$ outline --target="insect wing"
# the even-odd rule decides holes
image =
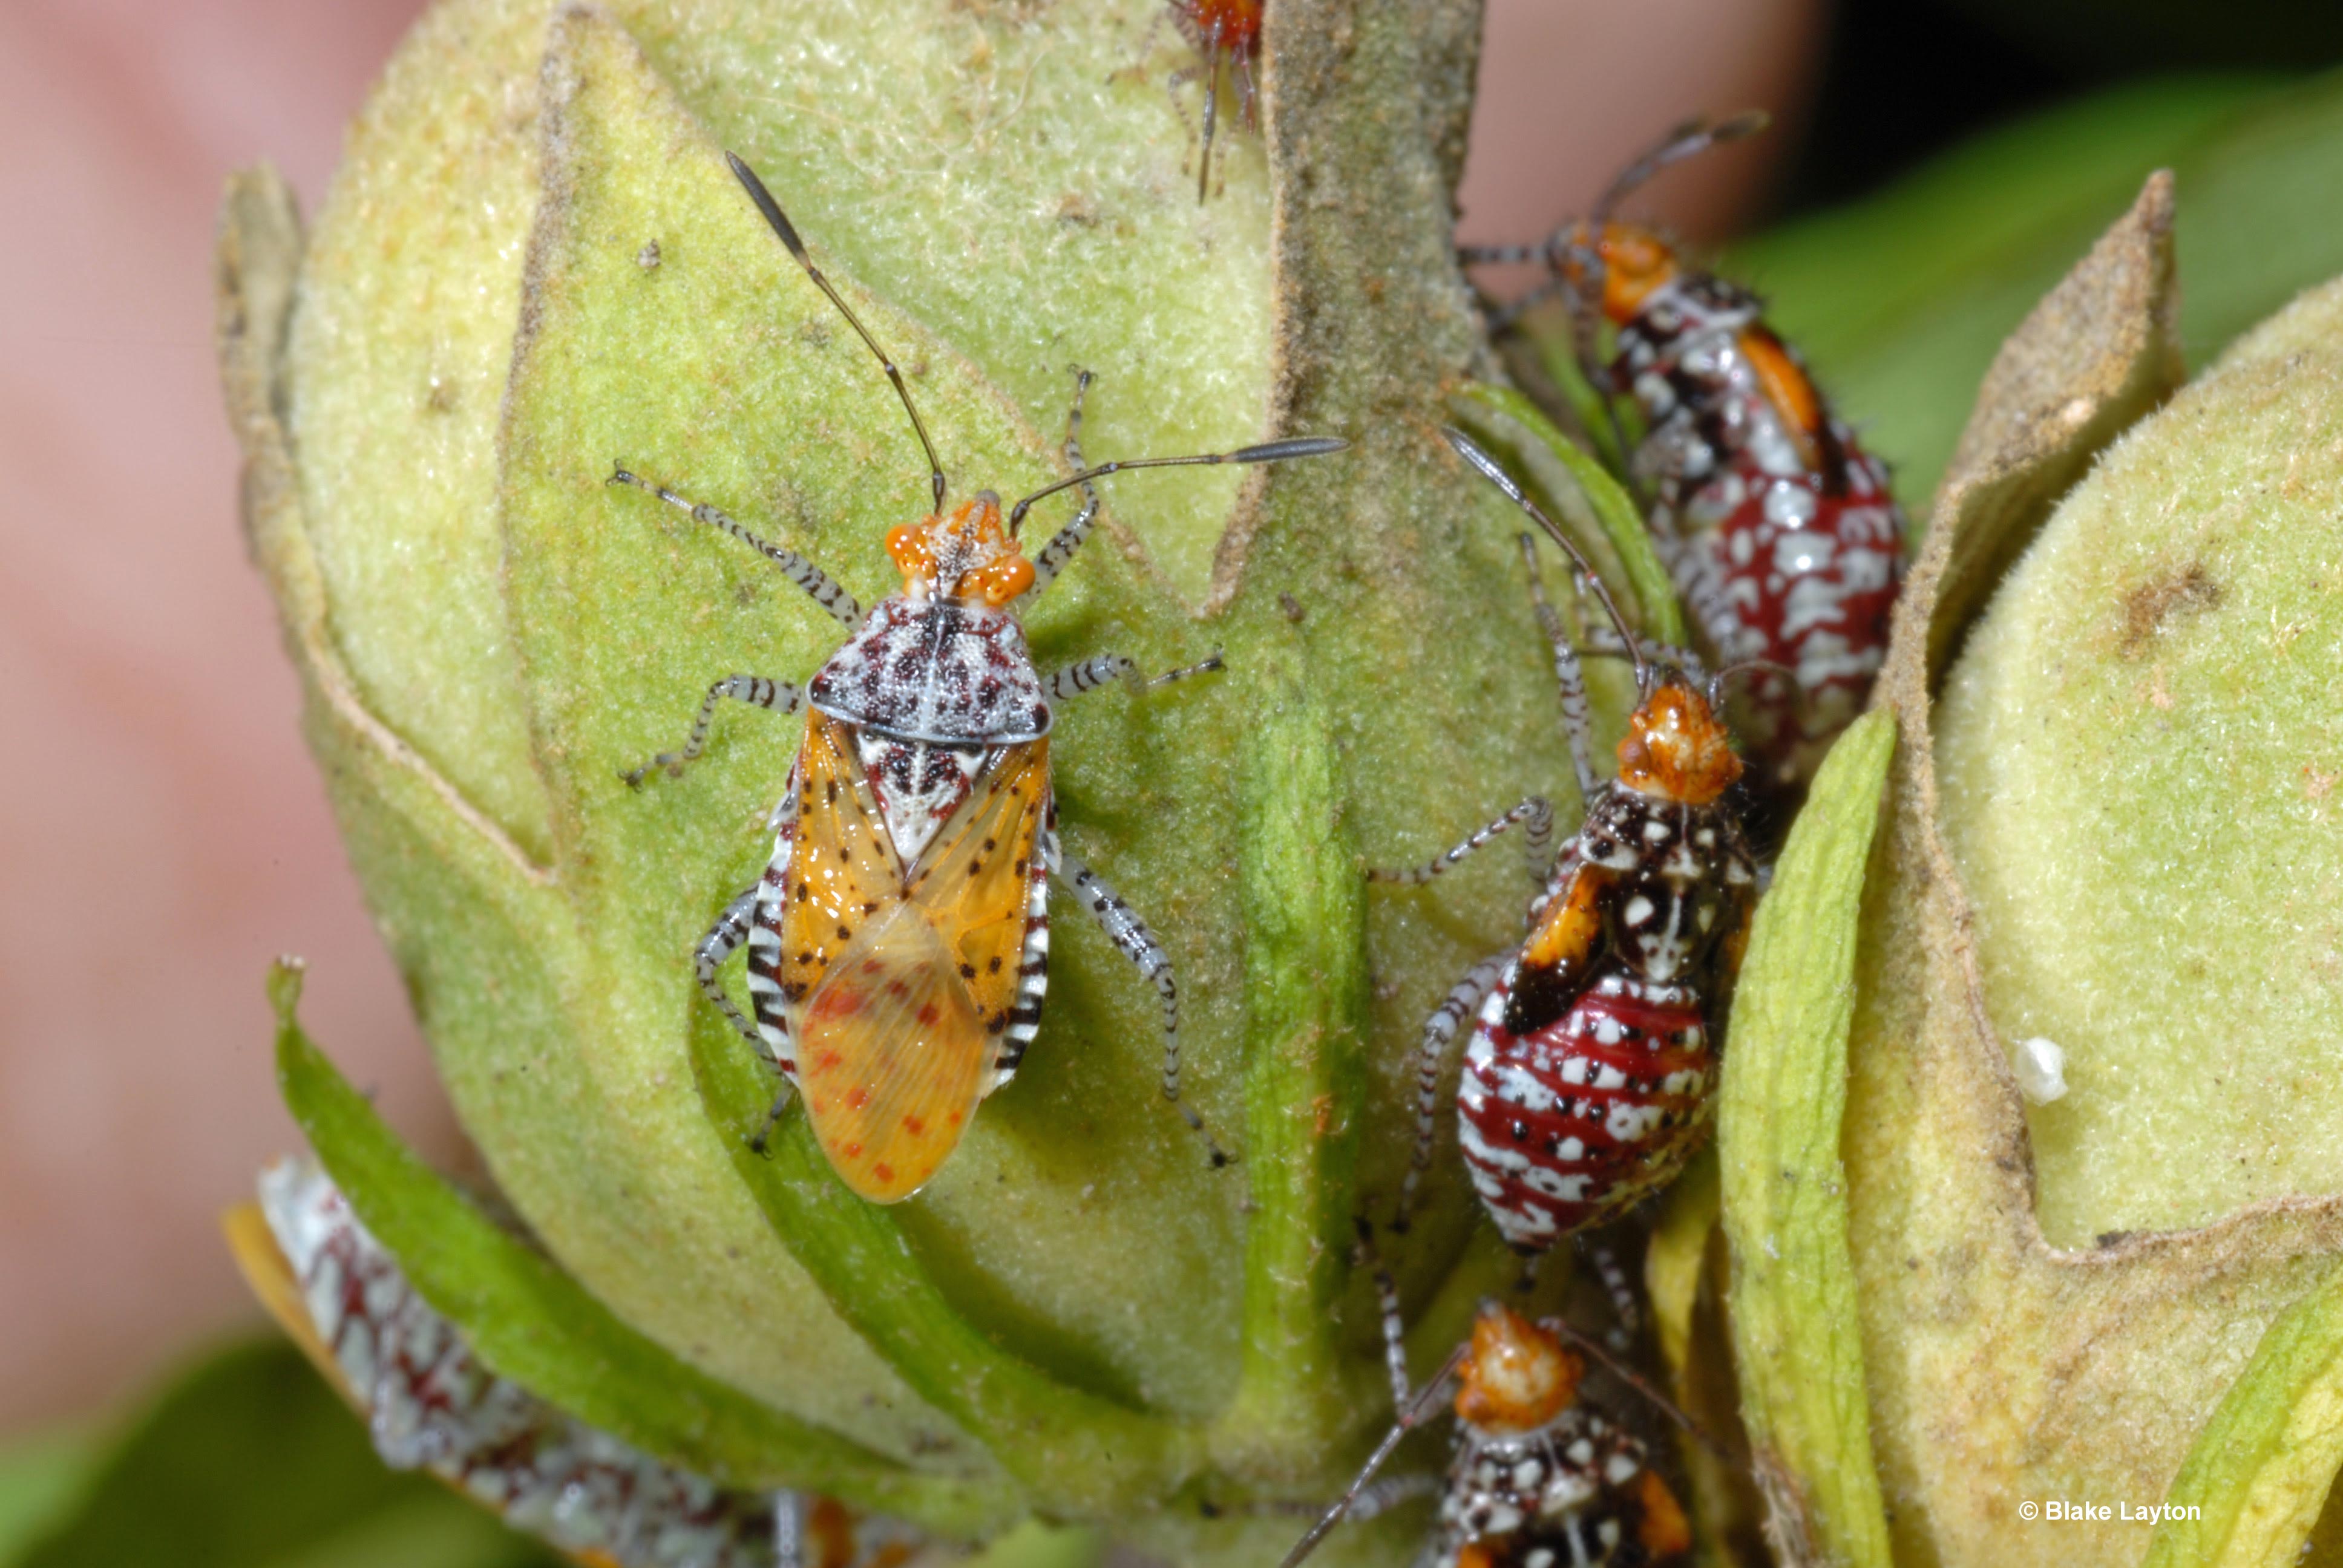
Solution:
[[[859,927],[850,918],[830,930],[850,934],[808,1000],[799,1021],[799,1080],[817,1140],[848,1187],[870,1201],[897,1202],[922,1186],[954,1150],[990,1081],[997,1041],[1005,1028],[1026,926],[1027,870],[1047,809],[1046,741],[1007,749],[940,831],[907,898],[890,885]],[[837,833],[839,850],[855,847],[864,828],[884,838],[875,805],[860,779],[838,791],[837,809],[808,813],[807,830]],[[830,795],[811,793],[818,770],[809,769],[809,807]],[[859,886],[871,891],[878,879],[863,877]],[[815,865],[843,864],[831,853]]]
[[[1579,860],[1555,895],[1542,908],[1521,954],[1512,989],[1513,1026],[1523,1033],[1564,1010],[1575,998],[1604,936],[1604,897],[1614,882],[1607,869]]]
[[[778,976],[784,997],[796,1003],[819,989],[835,960],[868,924],[901,904],[905,878],[875,796],[857,762],[852,730],[840,720],[817,714],[809,725],[800,759],[799,813],[781,923],[782,947]]]
[[[1049,817],[1048,740],[1044,739],[1002,749],[993,765],[975,784],[914,875],[910,900],[945,938],[990,1040],[998,1040],[1008,1025],[1028,931],[1029,887],[1039,839]]]

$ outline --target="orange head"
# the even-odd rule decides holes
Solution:
[[[1547,1423],[1574,1404],[1585,1367],[1580,1356],[1563,1343],[1561,1337],[1496,1302],[1484,1302],[1473,1330],[1471,1348],[1462,1364],[1454,1409],[1459,1419],[1488,1432],[1529,1432]]]
[[[1656,672],[1653,687],[1631,716],[1629,732],[1618,746],[1619,782],[1650,797],[1684,804],[1702,805],[1714,801],[1738,779],[1744,767],[1732,747],[1730,733],[1707,698],[1675,671],[1663,668]]]
[[[999,609],[1023,594],[1031,585],[1035,575],[1018,541],[1006,532],[997,495],[988,490],[961,504],[948,517],[933,513],[920,523],[897,525],[887,536],[887,549],[904,577],[904,593],[912,599],[948,598]]]
[[[1673,247],[1654,231],[1637,226],[1606,221],[1595,229],[1584,223],[1574,226],[1562,250],[1558,268],[1566,281],[1583,288],[1599,265],[1601,287],[1600,309],[1614,324],[1624,324],[1636,315],[1648,295],[1678,275],[1678,264]]]

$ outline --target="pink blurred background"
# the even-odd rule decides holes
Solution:
[[[297,728],[297,694],[266,593],[246,558],[235,511],[237,458],[221,412],[211,344],[213,209],[228,170],[267,158],[315,210],[337,156],[341,131],[421,0],[10,0],[0,11],[0,729],[11,749],[0,783],[0,1438],[116,1402],[201,1338],[256,1319],[217,1239],[216,1213],[248,1192],[256,1167],[297,1141],[272,1085],[262,972],[279,950],[310,959],[305,1019],[401,1129],[443,1161],[461,1150],[397,981],[367,920]],[[1644,206],[1701,237],[1728,230],[1763,205],[1765,168],[1791,147],[1825,20],[1820,0],[1491,0],[1480,115],[1463,201],[1467,238],[1528,239],[1588,202],[1617,167],[1674,120],[1696,110],[1771,106],[1791,123],[1781,133],[1672,175]]]

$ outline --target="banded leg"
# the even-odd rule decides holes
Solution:
[[[773,1493],[774,1552],[775,1568],[803,1568],[803,1512],[799,1494],[790,1489],[779,1489]]]
[[[1469,1340],[1456,1348],[1429,1382],[1413,1392],[1408,1387],[1402,1348],[1403,1332],[1394,1289],[1373,1252],[1371,1226],[1360,1224],[1361,1257],[1374,1268],[1388,1364],[1392,1367],[1397,1419],[1340,1499],[1327,1510],[1281,1562],[1280,1568],[1295,1568],[1338,1523],[1365,1504],[1371,1513],[1407,1496],[1417,1495],[1413,1483],[1403,1478],[1380,1490],[1374,1480],[1385,1461],[1412,1429],[1440,1412],[1439,1398],[1471,1347]],[[1378,1503],[1366,1503],[1371,1493],[1384,1492]]]
[[[1175,668],[1151,678],[1142,677],[1138,665],[1126,656],[1112,654],[1099,656],[1067,666],[1049,677],[1044,687],[1052,701],[1063,702],[1112,680],[1119,680],[1134,693],[1152,689],[1195,675],[1223,670],[1226,667],[1219,651],[1193,665]]]
[[[1372,1224],[1363,1219],[1357,1221],[1357,1261],[1370,1268],[1377,1299],[1387,1372],[1392,1385],[1394,1413],[1407,1410],[1413,1392],[1407,1370],[1404,1345],[1404,1324],[1395,1283],[1374,1247]]]
[[[1613,1349],[1623,1353],[1630,1349],[1641,1327],[1641,1310],[1627,1275],[1612,1246],[1583,1232],[1575,1240],[1579,1251],[1594,1270],[1611,1301],[1615,1322],[1604,1336]]]
[[[1089,537],[1101,506],[1094,484],[1086,479],[1079,485],[1084,502],[1073,519],[1061,528],[1032,562],[1034,575],[1032,585],[1022,598],[1034,600],[1043,593]],[[1063,451],[1073,470],[1079,474],[1086,468],[1080,442],[1083,399],[1093,375],[1077,366],[1075,394],[1069,411]]]
[[[646,491],[689,513],[693,518],[728,533],[774,561],[791,580],[850,631],[861,625],[862,612],[855,598],[805,558],[793,551],[762,539],[710,505],[697,504],[658,483],[638,476],[621,467],[617,467],[607,483],[628,485]]]
[[[1367,870],[1368,880],[1416,886],[1433,880],[1515,824],[1526,824],[1527,855],[1532,880],[1543,888],[1551,868],[1553,818],[1552,806],[1542,797],[1533,795],[1435,859],[1416,867],[1393,869],[1377,868]]]
[[[694,948],[694,976],[703,994],[739,1033],[760,1061],[779,1074],[781,1067],[753,1022],[742,1014],[725,991],[718,975],[723,964],[749,940],[761,882],[760,878],[730,903]]]
[[[1563,718],[1563,726],[1570,750],[1583,808],[1593,803],[1599,785],[1592,760],[1591,714],[1584,672],[1566,627],[1546,596],[1532,536],[1525,532],[1518,536],[1526,568],[1528,583],[1535,616],[1551,648]]]
[[[1413,1209],[1421,1181],[1431,1167],[1442,1101],[1440,1084],[1442,1070],[1458,1032],[1476,1015],[1483,1002],[1498,981],[1513,953],[1510,950],[1482,960],[1456,985],[1425,1021],[1420,1044],[1417,1072],[1415,1141],[1391,1229],[1403,1234],[1411,1224]]]
[[[702,755],[718,705],[724,700],[735,700],[785,715],[799,710],[802,695],[796,686],[749,674],[734,674],[712,684],[701,704],[684,746],[679,751],[659,753],[639,766],[619,775],[630,788],[638,788],[653,769],[664,769],[670,777],[679,777],[684,765]]]
[[[1164,1051],[1161,1082],[1163,1094],[1192,1129],[1204,1140],[1213,1167],[1227,1165],[1229,1157],[1221,1150],[1195,1111],[1182,1101],[1179,1088],[1180,1057],[1178,989],[1171,960],[1140,919],[1092,870],[1053,841],[1054,872],[1071,886],[1094,920],[1158,991],[1162,1009]]]

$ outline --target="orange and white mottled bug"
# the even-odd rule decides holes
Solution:
[[[1224,63],[1246,125],[1253,124],[1257,94],[1252,68],[1259,50],[1265,0],[1171,0],[1175,23],[1203,58],[1204,101],[1199,164],[1199,202],[1209,195],[1212,148],[1215,136],[1220,84]]]
[[[1666,1482],[1649,1464],[1645,1444],[1580,1399],[1585,1362],[1564,1339],[1574,1332],[1559,1321],[1534,1322],[1493,1301],[1483,1302],[1469,1340],[1421,1391],[1409,1390],[1396,1294],[1380,1271],[1377,1279],[1397,1420],[1345,1493],[1288,1553],[1280,1568],[1295,1568],[1343,1517],[1363,1517],[1417,1489],[1393,1485],[1378,1496],[1369,1489],[1372,1479],[1405,1433],[1433,1414],[1442,1388],[1454,1377],[1455,1452],[1439,1491],[1438,1533],[1428,1568],[1651,1568],[1689,1551],[1693,1538],[1683,1509]]]
[[[1551,808],[1534,796],[1427,866],[1371,875],[1383,881],[1426,882],[1509,827],[1526,823],[1539,893],[1524,945],[1478,964],[1427,1020],[1419,1059],[1417,1143],[1400,1201],[1403,1229],[1434,1143],[1441,1067],[1460,1027],[1473,1020],[1457,1102],[1461,1149],[1474,1189],[1505,1240],[1519,1251],[1539,1255],[1565,1236],[1610,1221],[1675,1175],[1704,1137],[1712,1110],[1719,1038],[1756,896],[1756,868],[1728,793],[1742,769],[1716,709],[1719,675],[1704,689],[1680,669],[1647,661],[1603,584],[1574,545],[1487,454],[1453,429],[1450,444],[1572,555],[1634,662],[1639,694],[1613,780],[1597,785],[1590,762],[1584,685],[1574,648],[1539,587],[1529,537],[1522,538],[1539,616],[1552,645],[1586,818],[1546,871],[1542,861]]]
[[[899,1568],[929,1549],[928,1537],[909,1523],[859,1513],[823,1494],[728,1488],[664,1462],[570,1416],[482,1365],[454,1324],[423,1301],[391,1254],[364,1228],[334,1182],[308,1161],[282,1160],[261,1175],[259,1208],[275,1255],[252,1257],[252,1238],[236,1233],[240,1253],[275,1310],[362,1415],[378,1453],[393,1469],[424,1469],[498,1513],[514,1528],[546,1540],[593,1568]]]
[[[1076,472],[1003,509],[990,490],[946,512],[947,481],[900,372],[816,267],[777,203],[745,163],[727,154],[733,172],[792,256],[876,355],[902,401],[929,464],[934,511],[887,536],[904,586],[865,616],[850,594],[803,557],[622,467],[610,481],[643,488],[764,554],[853,634],[804,688],[751,674],[732,675],[710,686],[684,745],[623,775],[631,785],[661,767],[673,774],[702,752],[719,703],[735,699],[780,714],[813,708],[785,795],[769,818],[775,849],[761,877],[729,906],[695,950],[699,986],[762,1058],[800,1092],[817,1141],[849,1188],[874,1202],[900,1201],[924,1184],[956,1147],[978,1102],[1011,1080],[1038,1028],[1048,972],[1048,879],[1054,872],[1161,994],[1164,1043],[1162,1093],[1201,1133],[1202,1122],[1179,1100],[1178,992],[1169,959],[1137,916],[1058,840],[1048,759],[1054,705],[1114,679],[1138,689],[1221,667],[1217,658],[1144,681],[1131,658],[1108,653],[1042,677],[1029,656],[1017,614],[1053,581],[1088,536],[1098,508],[1091,480],[1131,467],[1277,461],[1339,451],[1340,438],[1290,438],[1222,454],[1120,460],[1084,468],[1078,446],[1081,376],[1066,448]],[[1079,485],[1085,504],[1035,559],[1022,555],[1019,527],[1036,500]],[[753,1022],[734,1006],[718,979],[720,965],[745,944]]]
[[[1689,123],[1614,179],[1586,220],[1565,224],[1540,246],[1462,247],[1466,263],[1542,261],[1554,276],[1532,298],[1559,289],[1570,301],[1585,378],[1606,398],[1634,397],[1647,426],[1629,461],[1630,477],[1650,496],[1655,538],[1711,654],[1721,665],[1761,661],[1784,668],[1754,680],[1737,715],[1767,836],[1782,828],[1830,742],[1859,713],[1883,660],[1902,573],[1905,525],[1885,467],[1835,414],[1795,353],[1765,324],[1761,299],[1747,288],[1692,266],[1658,233],[1610,217],[1621,198],[1668,165],[1763,127],[1764,115],[1745,115],[1716,124]],[[1598,317],[1615,329],[1614,353],[1606,365],[1594,347]]]

